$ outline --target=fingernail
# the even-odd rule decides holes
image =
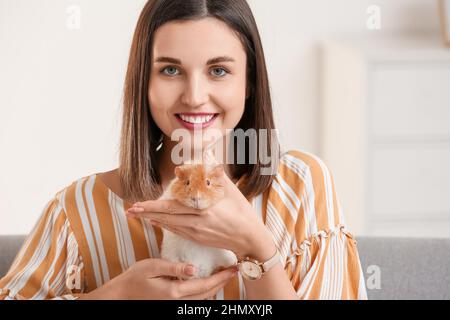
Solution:
[[[144,208],[140,207],[133,207],[135,208],[131,208],[130,211],[133,212],[143,212],[144,210]]]
[[[193,265],[187,265],[185,268],[185,273],[189,275],[194,275],[194,273],[195,269]]]

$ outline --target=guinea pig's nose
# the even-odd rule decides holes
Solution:
[[[198,207],[199,201],[200,201],[200,197],[193,197],[191,198],[196,207]]]

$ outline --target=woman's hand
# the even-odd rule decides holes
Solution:
[[[236,273],[236,267],[227,268],[208,277],[199,279],[179,280],[175,280],[172,278],[184,277],[192,275],[186,263],[176,263],[161,259],[151,258],[142,260],[136,263],[123,273],[106,283],[102,286],[83,296],[79,299],[131,299],[135,300],[142,299],[154,300],[163,299],[167,300],[172,299],[207,299],[214,296],[219,290],[225,286],[228,282]]]
[[[141,217],[149,219],[152,224],[166,229],[187,239],[209,246],[227,249],[233,251],[239,258],[250,256],[256,259],[263,260],[270,258],[275,250],[275,245],[269,232],[259,218],[249,202],[224,172],[219,181],[225,188],[225,198],[208,208],[204,210],[187,207],[175,200],[152,200],[136,203],[127,212],[128,217]]]

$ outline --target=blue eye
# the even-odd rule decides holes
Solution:
[[[176,73],[172,73],[177,71],[178,70],[174,67],[170,66],[163,68],[160,72],[170,76],[176,75]],[[167,71],[169,72],[164,72]]]
[[[167,66],[160,70],[160,73],[170,76],[174,76],[179,74],[179,72],[177,68],[172,66]],[[211,72],[214,77],[223,77],[229,73],[226,69],[217,67],[219,68],[213,68]]]
[[[216,70],[223,71],[223,73],[220,73],[218,74],[214,72],[213,73],[214,76],[221,77],[226,76],[224,75],[228,74],[228,71],[223,68],[214,68],[213,71]]]

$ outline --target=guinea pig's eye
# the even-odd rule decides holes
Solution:
[[[207,179],[206,182],[207,185],[209,186],[211,183],[209,179]]]
[[[188,179],[186,182],[186,185],[189,185],[190,183],[190,181]]]

